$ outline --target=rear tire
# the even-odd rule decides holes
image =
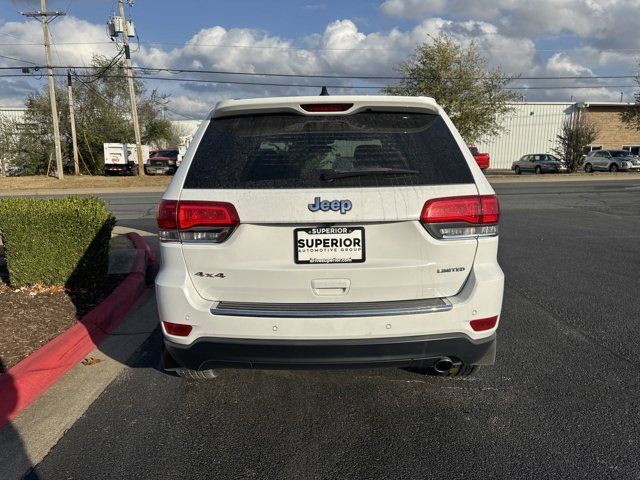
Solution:
[[[618,172],[619,168],[617,164],[616,163],[612,163],[609,168],[609,172],[613,173]]]
[[[593,168],[591,164],[589,163],[587,163],[584,168],[585,172],[588,173],[593,173]]]
[[[218,371],[213,369],[203,370],[195,370],[183,368],[175,369],[175,373],[180,377],[189,379],[206,380],[213,379],[218,376]]]
[[[535,174],[539,174],[538,175],[543,173],[541,168],[540,166],[536,166],[535,169]]]
[[[521,170],[519,166],[516,166],[514,169],[514,171],[516,175],[520,175],[521,174]]]

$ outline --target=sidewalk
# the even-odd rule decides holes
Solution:
[[[42,459],[99,395],[124,368],[127,360],[158,326],[154,293],[147,285],[147,275],[155,270],[157,261],[153,247],[138,235],[127,234],[136,249],[115,248],[110,256],[110,273],[127,273],[126,277],[113,292],[69,328],[46,343],[0,375],[0,423],[5,425],[0,427],[0,478],[20,478]],[[128,229],[117,228],[122,235]]]
[[[0,479],[20,478],[33,466],[38,464],[65,433],[114,379],[127,368],[126,362],[158,326],[158,322],[154,292],[150,289],[139,301],[120,326],[106,338],[100,346],[89,353],[85,358],[94,360],[85,364],[79,363],[0,431]]]

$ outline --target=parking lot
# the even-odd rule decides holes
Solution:
[[[464,381],[425,377],[401,370],[269,371],[225,370],[212,381],[186,381],[159,371],[160,334],[157,330],[129,361],[129,367],[101,395],[32,472],[32,478],[123,478],[135,475],[148,478],[524,478],[640,478],[640,346],[638,285],[640,262],[640,180],[495,184],[502,206],[500,262],[507,279],[499,335],[497,364]],[[121,225],[154,231],[153,210],[160,194],[105,194]]]

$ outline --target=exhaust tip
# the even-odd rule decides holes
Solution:
[[[447,357],[442,357],[435,362],[433,367],[437,373],[446,373],[450,371],[454,366],[454,361]]]

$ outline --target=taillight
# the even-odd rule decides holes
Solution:
[[[162,322],[162,323],[166,333],[170,335],[185,337],[189,335],[193,328],[191,325],[183,324],[179,324],[168,322]]]
[[[172,241],[179,241],[179,236],[177,226],[177,205],[179,203],[175,200],[162,200],[158,206],[156,218],[158,227],[158,237],[161,242]]]
[[[232,204],[224,202],[200,201],[186,201],[162,200],[158,208],[157,220],[159,231],[159,239],[164,242],[173,241],[219,243],[225,240],[240,223],[238,213]]]
[[[471,320],[470,323],[471,328],[475,331],[480,331],[489,330],[495,327],[499,316],[495,316],[482,319]]]
[[[310,112],[341,112],[349,110],[353,105],[353,103],[345,103],[343,104],[302,104],[300,105],[303,110]]]
[[[474,195],[470,196],[447,197],[433,199],[426,201],[421,214],[421,222],[434,237],[439,239],[460,238],[483,236],[494,236],[498,234],[497,225],[500,215],[498,199],[495,195]]]

